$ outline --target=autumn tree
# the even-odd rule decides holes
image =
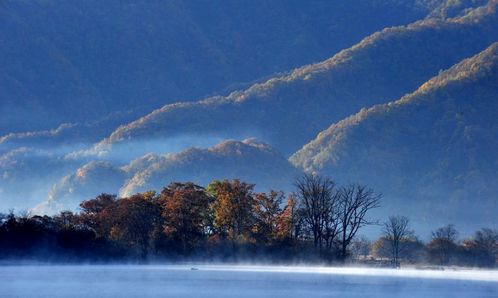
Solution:
[[[110,206],[104,210],[112,218],[112,227],[110,233],[110,238],[122,242],[128,246],[137,249],[141,259],[145,259],[148,254],[150,246],[150,241],[152,234],[160,221],[160,209],[154,198],[151,198],[142,194],[136,194],[130,197],[118,200],[116,204]]]
[[[115,195],[110,194],[102,193],[95,198],[90,200],[83,201],[80,205],[81,212],[84,214],[97,214],[99,213],[109,206],[113,204],[117,201],[117,196]]]
[[[164,227],[164,233],[169,237],[179,244],[183,253],[187,253],[191,251],[200,244],[208,233],[210,233],[212,218],[210,211],[211,198],[206,193],[203,187],[190,183],[172,183],[161,191],[159,202],[162,208],[162,216],[165,220]]]
[[[82,223],[95,231],[98,237],[107,237],[112,227],[112,219],[111,215],[104,211],[107,209],[111,211],[111,207],[117,203],[117,196],[109,194],[103,193],[92,199],[83,201],[80,205],[80,210],[81,210],[79,219]]]
[[[215,198],[212,206],[214,218],[214,227],[218,233],[232,241],[233,245],[240,240],[249,240],[251,236],[251,229],[254,223],[253,208],[254,205],[253,192],[254,185],[245,183],[235,178],[235,180],[213,181],[207,188],[207,192]]]
[[[277,239],[277,234],[279,226],[279,221],[282,211],[281,207],[284,196],[283,192],[272,191],[268,194],[264,193],[256,193],[254,196],[254,205],[253,210],[255,218],[255,224],[253,227],[253,232],[260,241],[269,244]]]
[[[277,239],[281,240],[288,239],[293,240],[297,240],[299,236],[301,223],[298,213],[297,203],[293,196],[289,196],[285,205],[277,220],[277,226],[276,235]]]

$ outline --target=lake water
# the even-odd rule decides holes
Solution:
[[[158,265],[107,265],[71,266],[0,266],[0,297],[177,297],[283,297],[287,298],[300,297],[416,297],[498,297],[498,271],[484,271],[448,270],[442,271],[314,267],[300,267],[205,265],[166,266]]]

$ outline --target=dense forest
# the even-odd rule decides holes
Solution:
[[[254,192],[255,185],[237,180],[212,181],[206,188],[190,183],[171,183],[159,193],[149,191],[122,198],[104,193],[82,202],[78,213],[65,211],[53,216],[43,216],[24,214],[0,214],[0,255],[3,261],[31,260],[61,262],[100,262],[207,261],[228,261],[336,263],[355,262],[380,266],[399,266],[403,264],[423,264],[496,267],[498,257],[498,230],[480,229],[469,239],[459,240],[457,231],[452,224],[436,229],[428,243],[423,243],[410,228],[408,218],[401,215],[390,216],[385,222],[370,217],[370,210],[381,207],[381,195],[366,186],[355,184],[340,186],[326,177],[304,173],[293,182],[295,190],[287,196],[282,191]],[[379,225],[383,227],[381,236],[373,243],[359,232],[367,225]]]

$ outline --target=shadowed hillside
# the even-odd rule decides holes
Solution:
[[[97,152],[108,150],[113,144],[135,140],[171,137],[177,135],[193,133],[218,133],[236,137],[245,132],[256,134],[286,154],[292,153],[332,122],[342,119],[362,108],[394,100],[416,88],[441,70],[449,67],[463,59],[481,51],[498,38],[497,1],[492,1],[487,5],[467,12],[464,16],[451,19],[429,19],[405,26],[386,29],[367,38],[351,48],[343,51],[326,61],[296,69],[288,75],[274,78],[245,90],[231,93],[228,97],[214,97],[201,101],[167,105],[138,120],[119,128],[93,149]]]
[[[54,0],[14,1],[0,1],[0,33],[2,40],[0,51],[0,111],[4,116],[0,121],[0,135],[27,130],[52,129],[63,122],[80,123],[97,120],[117,111],[132,111],[131,115],[124,113],[111,124],[124,123],[165,104],[180,100],[189,100],[235,88],[257,79],[322,59],[357,42],[363,37],[387,26],[405,24],[424,17],[429,9],[412,1],[370,1],[354,0],[347,3],[338,0],[305,2],[299,1],[149,1],[145,2],[109,0],[69,1]]]
[[[307,171],[327,174],[341,181],[361,181],[382,190],[386,198],[384,204],[394,212],[407,214],[422,222],[452,222],[464,224],[468,222],[496,225],[498,178],[497,174],[498,156],[498,42],[483,52],[458,64],[430,80],[413,93],[393,102],[362,110],[358,113],[332,125],[290,158],[293,163]]]

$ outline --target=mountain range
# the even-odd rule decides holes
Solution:
[[[429,6],[413,0],[403,1],[372,1],[352,0],[346,5],[340,0],[314,1],[313,5],[293,0],[224,2],[196,1],[150,1],[143,3],[129,0],[85,1],[71,1],[57,0],[13,1],[7,0],[0,3],[0,34],[3,40],[0,52],[0,111],[4,116],[0,121],[0,133],[53,129],[63,122],[84,125],[107,117],[115,112],[113,124],[128,121],[164,104],[184,100],[194,100],[203,96],[235,90],[256,80],[325,58],[343,48],[351,46],[363,37],[387,26],[399,25],[421,18],[429,12]]]
[[[465,58],[477,54],[498,38],[498,21],[497,4],[493,1],[487,5],[468,11],[463,16],[447,19],[428,19],[404,26],[385,29],[366,38],[352,47],[342,51],[322,62],[305,66],[294,70],[287,75],[275,77],[241,91],[236,91],[225,97],[215,96],[196,102],[186,102],[167,105],[131,123],[121,126],[95,147],[96,152],[107,151],[117,144],[134,140],[157,138],[162,140],[184,134],[221,134],[232,139],[255,135],[276,147],[285,154],[293,153],[325,127],[348,116],[362,108],[394,100],[414,90],[439,71],[450,67]]]
[[[384,203],[391,212],[410,214],[433,224],[436,219],[442,224],[446,222],[457,222],[464,219],[489,225],[496,224],[498,170],[498,42],[481,53],[463,61],[425,83],[414,92],[396,101],[367,108],[330,126],[290,158],[293,164],[307,171],[330,176],[345,182],[358,180],[377,189],[382,189],[385,193]]]
[[[44,57],[31,73],[21,74],[18,70],[37,57],[27,50],[2,65],[6,71],[0,78],[2,102],[6,132],[0,139],[0,208],[32,208],[33,213],[53,213],[67,208],[75,209],[80,201],[104,192],[126,196],[151,189],[158,191],[172,181],[193,181],[204,186],[214,179],[237,178],[255,184],[258,192],[275,188],[291,192],[293,179],[306,171],[326,175],[340,183],[363,183],[384,194],[383,206],[375,215],[380,218],[392,214],[410,215],[415,226],[423,229],[436,224],[456,223],[464,229],[473,230],[475,225],[496,227],[498,179],[498,105],[498,0],[424,1],[373,0],[369,1],[319,1],[307,4],[298,1],[248,2],[243,12],[240,5],[197,5],[188,1],[155,2],[149,5],[112,1],[90,7],[88,3],[69,4],[62,1],[41,2],[37,4],[9,2],[0,9],[10,27],[24,28],[27,41],[51,46],[51,61]],[[36,20],[26,18],[36,7],[54,20],[36,29]],[[88,12],[97,18],[93,23],[88,19],[74,32],[77,21],[62,30],[60,24]],[[54,83],[33,83],[42,69]],[[20,124],[22,117],[33,114],[39,116]],[[2,49],[0,57],[11,57],[7,49]],[[112,11],[116,12],[116,18],[106,19]],[[64,99],[69,93],[75,101]],[[19,86],[28,86],[21,94]]]

